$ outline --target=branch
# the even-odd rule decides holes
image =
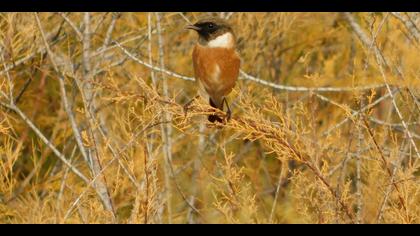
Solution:
[[[252,81],[260,84],[265,86],[280,90],[283,90],[291,92],[342,92],[351,91],[368,90],[381,88],[385,86],[384,84],[370,86],[354,87],[344,87],[340,88],[334,87],[316,87],[312,88],[295,86],[279,85],[253,76],[248,74],[241,70],[240,73],[243,79]],[[115,45],[122,50],[124,54],[125,54],[131,59],[136,62],[153,70],[164,73],[175,78],[177,78],[189,81],[194,81],[196,80],[192,77],[185,76],[159,67],[154,66],[138,58],[126,49],[118,42],[114,41]]]
[[[379,85],[366,86],[358,87],[343,87],[339,88],[335,87],[315,87],[311,88],[307,87],[292,86],[282,85],[277,84],[264,80],[261,79],[248,74],[241,70],[240,73],[246,80],[250,80],[269,87],[280,90],[285,90],[291,92],[341,92],[352,91],[367,90],[376,89],[384,87],[385,86],[381,84]]]
[[[70,26],[75,32],[79,40],[82,41],[83,37],[82,33],[81,32],[78,28],[64,13],[60,12],[61,13],[58,13]]]
[[[395,98],[391,89],[390,85],[388,84],[388,80],[384,72],[384,67],[389,67],[382,53],[373,41],[371,41],[367,35],[363,31],[360,26],[355,20],[351,13],[345,12],[347,13],[343,13],[353,30],[365,46],[373,45],[376,57],[375,56],[381,74],[385,84],[385,86],[392,100],[392,103],[401,122],[415,151],[418,158],[420,158],[420,154],[416,145],[414,141],[413,136],[406,123],[396,103]],[[410,93],[414,98],[414,95],[408,87]]]
[[[116,21],[120,18],[121,14],[117,13],[113,13],[115,14],[112,14],[112,18],[109,26],[108,27],[103,44],[103,45],[97,50],[102,52],[99,55],[98,61],[95,63],[94,70],[94,74],[98,73],[97,72],[97,67],[101,64],[102,60],[103,62],[105,50],[101,50],[107,48],[111,41],[112,35],[113,32],[115,27]]]
[[[178,74],[174,72],[151,65],[148,63],[141,60],[132,54],[123,47],[119,42],[115,41],[114,42],[118,48],[120,48],[123,52],[125,54],[134,61],[151,69],[159,72],[164,73],[170,76],[181,79],[190,81],[194,81],[196,80],[192,77],[189,77]]]
[[[336,125],[331,128],[330,128],[322,134],[322,136],[326,136],[330,134],[332,131],[340,127],[344,124],[350,119],[352,119],[361,113],[369,109],[370,109],[389,97],[390,97],[390,94],[387,94],[379,98],[373,102],[365,106],[361,109],[357,111],[353,111],[352,109],[352,114],[336,124]],[[321,100],[326,101],[337,106],[342,107],[342,106],[333,102],[327,98],[319,94],[317,94],[315,95],[321,99]],[[395,93],[399,90],[395,89],[393,92],[394,93]]]
[[[85,183],[89,183],[89,182],[88,178],[84,175],[68,161],[66,157],[52,144],[52,142],[47,139],[42,133],[33,123],[17,106],[13,105],[9,105],[2,102],[0,102],[0,106],[1,105],[17,113],[21,118],[35,133],[54,153],[62,162],[70,168],[70,170],[83,180]]]
[[[172,141],[171,137],[172,133],[172,128],[170,124],[161,124],[161,133],[163,141],[162,150],[164,155],[165,165],[165,186],[167,190],[167,200],[168,220],[170,224],[172,221],[172,207],[171,198],[172,194],[170,182],[168,177],[173,175],[173,170],[171,169],[172,163]],[[158,35],[158,43],[159,57],[160,67],[164,70],[165,66],[164,57],[163,40],[161,28],[161,18],[160,13],[156,12],[156,23]],[[169,97],[168,83],[165,77],[165,74],[161,72],[161,78],[163,86],[163,94],[165,100]],[[163,119],[167,121],[171,121],[171,115],[166,111],[164,111]],[[178,186],[176,180],[174,185]],[[181,191],[181,195],[184,196],[182,193]]]
[[[367,121],[365,116],[363,116],[363,120],[369,135],[371,138],[377,150],[380,155],[382,163],[385,169],[390,178],[391,178],[392,184],[397,191],[398,193],[398,198],[401,204],[405,211],[407,211],[407,209],[405,203],[398,186],[393,180],[392,182],[393,177],[393,173],[392,172],[389,168],[385,157],[382,150],[379,145],[375,138],[373,133]]]
[[[94,116],[93,112],[96,108],[95,100],[95,96],[93,92],[93,84],[92,71],[90,57],[91,45],[90,16],[90,12],[85,12],[83,18],[85,27],[84,27],[82,44],[83,48],[82,56],[83,72],[83,79],[81,91],[82,95],[85,99],[83,104],[85,108],[86,118],[88,120],[91,137],[94,143],[91,155],[92,171],[93,175],[97,175],[102,172],[102,168],[101,163],[99,157],[98,146],[99,138],[96,131],[94,130],[95,124]],[[115,221],[116,214],[109,191],[106,183],[106,179],[104,175],[102,175],[102,178],[99,178],[95,186],[103,202],[106,209],[111,212]]]
[[[399,12],[392,12],[391,14],[396,18],[403,23],[406,28],[415,39],[417,42],[418,43],[420,39],[420,32],[419,30],[410,18],[411,17],[407,16],[408,18],[409,19],[405,19]]]
[[[59,69],[56,62],[54,54],[49,46],[43,29],[41,23],[37,14],[35,15],[37,23],[46,51],[55,71],[59,76],[60,91],[61,93],[63,105],[69,118],[75,139],[79,149],[83,157],[88,164],[89,160],[87,152],[84,147],[79,129],[78,129],[73,112],[67,98],[67,95],[64,83],[64,79],[65,77],[63,73]]]

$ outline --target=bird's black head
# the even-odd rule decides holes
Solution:
[[[200,37],[200,39],[207,41],[209,41],[227,32],[231,32],[232,34],[232,29],[230,25],[224,20],[220,18],[208,18],[199,21],[193,25],[190,25],[185,28],[190,29],[196,30]]]

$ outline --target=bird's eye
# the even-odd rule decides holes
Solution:
[[[208,26],[209,30],[210,29],[214,28],[214,24],[213,23],[209,23]]]

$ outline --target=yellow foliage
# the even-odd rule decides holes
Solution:
[[[241,56],[243,72],[228,99],[233,116],[228,122],[211,124],[205,116],[215,113],[225,118],[226,113],[211,108],[203,98],[198,98],[185,107],[186,103],[197,94],[197,85],[193,81],[191,54],[197,35],[183,29],[189,21],[194,22],[210,13],[175,13],[0,13],[0,223],[420,223],[420,155],[420,86],[419,41],[414,38],[420,27],[420,14],[413,13],[211,13],[228,17],[236,33],[238,51]],[[407,27],[407,22],[413,22],[418,28]]]

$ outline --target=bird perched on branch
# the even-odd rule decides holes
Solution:
[[[199,21],[193,25],[188,25],[187,29],[195,30],[199,36],[198,40],[194,48],[192,56],[195,76],[199,86],[201,94],[209,97],[209,102],[212,107],[222,110],[226,102],[227,110],[227,120],[231,115],[231,111],[225,97],[232,91],[238,78],[240,65],[240,59],[236,49],[236,38],[231,26],[225,20],[218,18],[208,18]],[[222,122],[222,119],[216,115],[209,115],[208,120],[214,123],[215,121]]]

